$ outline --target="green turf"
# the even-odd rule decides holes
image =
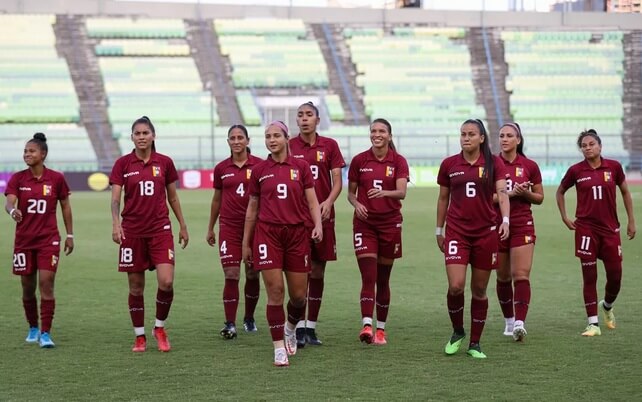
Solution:
[[[624,281],[615,312],[619,327],[613,332],[603,327],[603,336],[589,339],[579,336],[586,322],[582,298],[580,269],[572,248],[572,233],[561,224],[555,205],[553,188],[547,188],[544,206],[534,208],[538,237],[532,278],[533,295],[527,323],[528,337],[522,345],[502,336],[503,321],[491,280],[489,316],[481,344],[489,359],[480,362],[465,355],[465,348],[452,357],[442,353],[451,331],[445,304],[446,280],[442,259],[434,240],[436,190],[411,188],[404,203],[404,258],[396,262],[392,277],[392,299],[387,328],[389,345],[381,347],[361,345],[357,338],[360,327],[359,291],[360,281],[351,247],[351,211],[343,193],[338,203],[337,230],[339,262],[329,264],[318,332],[325,345],[305,348],[292,358],[290,368],[272,368],[272,348],[265,318],[265,298],[262,294],[257,313],[258,334],[241,332],[235,341],[224,341],[217,335],[224,321],[221,297],[223,278],[216,251],[204,242],[211,193],[206,191],[180,192],[191,238],[188,249],[178,250],[174,303],[167,326],[173,349],[168,355],[158,352],[150,335],[148,352],[134,355],[130,350],[134,338],[127,309],[126,275],[116,272],[117,246],[112,243],[108,193],[77,193],[72,196],[77,250],[69,257],[62,257],[56,285],[57,307],[52,335],[58,347],[48,351],[22,342],[28,329],[23,316],[19,280],[10,273],[13,228],[8,216],[1,216],[3,232],[0,238],[0,307],[0,400],[306,400],[549,400],[636,400],[641,396],[642,348],[638,335],[642,333],[642,278],[639,239],[624,242]],[[146,324],[149,335],[153,321],[155,278],[148,273]],[[642,188],[633,187],[634,199],[639,208]],[[574,206],[574,190],[568,192],[569,214]],[[469,326],[469,295],[467,291],[465,323]],[[600,264],[600,298],[605,274]]]

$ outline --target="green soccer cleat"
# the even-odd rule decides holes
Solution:
[[[445,347],[445,353],[448,355],[452,355],[458,352],[463,341],[465,337],[465,333],[457,334],[459,333],[454,332]]]
[[[595,336],[599,336],[601,335],[601,331],[599,326],[594,324],[589,324],[581,335],[584,336],[591,337]]]
[[[599,302],[599,307],[602,312],[603,317],[605,324],[608,329],[615,329],[616,327],[616,323],[612,307],[608,311],[604,306],[604,300],[603,300]]]
[[[486,359],[487,357],[481,350],[480,346],[477,342],[477,344],[473,344],[469,346],[469,348],[467,352],[468,355],[476,359]]]

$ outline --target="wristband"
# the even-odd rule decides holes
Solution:
[[[67,234],[67,239],[73,239],[74,237],[74,235],[72,234]]]
[[[509,224],[509,218],[508,216],[504,216],[502,220],[502,223]]]
[[[13,216],[14,211],[15,213],[16,208],[12,208],[9,212],[9,214],[12,218]]]
[[[436,227],[435,231],[435,235],[438,236],[439,236],[443,235],[443,228],[441,227]]]

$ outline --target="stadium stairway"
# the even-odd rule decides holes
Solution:
[[[199,73],[204,88],[212,92],[218,106],[217,110],[220,124],[224,126],[230,126],[234,124],[245,123],[237,100],[237,96],[232,77],[232,68],[229,58],[222,55],[218,37],[211,20],[205,20],[185,19],[186,38]]]
[[[639,30],[626,33],[623,35],[624,67],[622,103],[623,108],[622,127],[623,125],[622,138],[624,148],[629,151],[630,159],[629,170],[638,171],[642,170],[642,135],[639,128],[642,127],[642,31]]]
[[[350,51],[346,43],[340,28],[333,24],[311,24],[312,31],[319,45],[328,69],[329,86],[334,93],[338,94],[344,111],[344,123],[348,125],[365,125],[369,124],[369,120],[366,114],[363,100],[364,96],[363,88],[359,87],[356,82],[357,72],[356,67],[351,58]]]
[[[108,116],[106,91],[94,48],[94,44],[88,35],[84,17],[76,15],[57,15],[54,30],[56,38],[56,48],[58,52],[66,60],[79,102],[81,124],[85,127],[95,151],[98,161],[98,168],[102,171],[109,171],[115,161],[121,154],[118,142],[114,139],[111,125]]]
[[[510,94],[506,89],[506,78],[508,74],[508,66],[505,60],[503,43],[496,29],[483,28],[469,28],[466,38],[470,54],[471,66],[476,102],[484,106],[489,132],[494,134],[499,132],[500,125],[504,122],[512,120],[510,114]],[[498,135],[491,135],[491,147],[495,153],[499,151]]]

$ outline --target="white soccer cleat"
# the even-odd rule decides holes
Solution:
[[[297,351],[297,343],[296,334],[294,331],[290,334],[285,334],[284,342],[285,344],[285,350],[287,351],[287,355],[292,356],[290,355],[295,355]]]
[[[522,342],[526,336],[527,332],[524,327],[524,322],[519,320],[514,323],[512,335],[513,339],[517,342]]]
[[[288,354],[285,348],[278,348],[274,350],[274,366],[279,367],[285,367],[289,366]]]

